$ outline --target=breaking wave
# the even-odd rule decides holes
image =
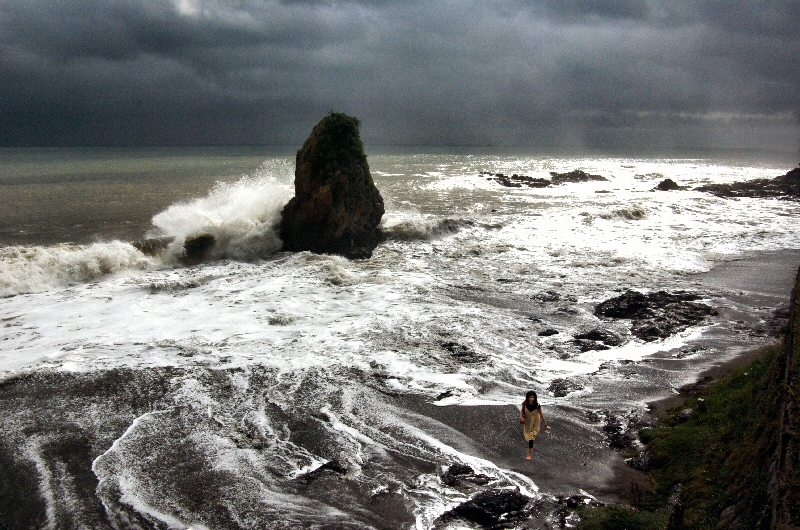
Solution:
[[[0,248],[0,296],[11,296],[19,294],[45,291],[51,288],[64,286],[91,281],[127,269],[145,269],[153,263],[152,259],[145,256],[130,244],[118,241],[113,241],[86,245],[33,246],[29,247],[17,246]]]
[[[202,235],[212,235],[215,243],[209,257],[213,259],[232,259],[249,261],[265,257],[279,251],[282,245],[276,229],[280,219],[281,210],[292,194],[290,187],[279,183],[276,179],[270,176],[247,176],[232,184],[218,182],[206,196],[191,201],[174,204],[153,218],[154,230],[148,233],[148,237],[174,237],[165,254],[165,260],[174,261],[181,257],[185,240]]]
[[[404,221],[397,224],[382,227],[387,239],[404,241],[429,240],[456,234],[463,229],[476,226],[476,222],[466,219],[458,219],[444,218],[446,219],[430,220]]]

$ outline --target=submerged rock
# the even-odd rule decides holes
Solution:
[[[719,197],[741,197],[764,198],[780,198],[800,200],[800,167],[788,171],[785,175],[769,179],[757,179],[744,182],[739,182],[728,184],[713,184],[697,187],[696,191],[708,192]]]
[[[564,173],[550,172],[551,179],[514,174],[510,175],[499,173],[481,172],[480,175],[486,176],[487,180],[494,181],[506,187],[520,188],[524,186],[532,188],[544,188],[553,185],[558,185],[566,183],[573,183],[595,181],[609,181],[604,176],[589,174],[581,170],[572,170],[574,171]]]
[[[367,258],[383,238],[379,224],[384,212],[384,202],[372,179],[359,133],[359,120],[344,114],[332,112],[317,124],[296,157],[295,196],[283,208],[280,234],[285,250],[337,254],[352,258]]]
[[[701,323],[709,316],[718,314],[715,309],[705,304],[696,302],[701,297],[696,294],[684,292],[668,293],[663,290],[645,295],[637,291],[629,290],[620,295],[598,304],[595,309],[595,314],[602,317],[632,319],[631,333],[642,340],[651,341],[664,338]]]

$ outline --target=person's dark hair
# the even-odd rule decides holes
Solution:
[[[532,411],[539,408],[538,398],[536,392],[531,390],[526,393],[525,402],[524,404],[529,411]],[[534,401],[532,405],[528,401],[530,397],[534,397]]]

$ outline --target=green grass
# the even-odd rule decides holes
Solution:
[[[584,508],[579,511],[581,521],[578,527],[581,530],[640,530],[663,529],[668,525],[669,513],[666,509],[653,512],[626,506],[611,505],[600,508]]]
[[[682,529],[715,529],[725,508],[736,503],[744,515],[742,519],[743,528],[765,528],[769,523],[770,506],[766,488],[769,464],[776,447],[778,406],[784,349],[778,345],[766,349],[754,363],[738,370],[705,389],[690,393],[684,406],[661,418],[661,426],[641,431],[640,437],[654,457],[654,468],[648,473],[652,483],[652,492],[641,500],[634,509],[609,506],[583,514],[578,530],[623,529],[666,529],[670,495],[678,484],[682,485],[681,499],[684,509]],[[691,415],[681,414],[691,408]]]

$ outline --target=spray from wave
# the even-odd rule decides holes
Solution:
[[[153,217],[154,230],[148,233],[148,237],[163,237],[174,238],[163,257],[167,262],[174,262],[181,257],[185,241],[205,235],[213,237],[214,244],[207,258],[214,259],[231,259],[249,261],[266,257],[280,250],[282,243],[276,230],[282,208],[291,196],[291,187],[280,184],[273,176],[247,176],[234,183],[218,182],[206,196],[189,202],[175,204]]]

